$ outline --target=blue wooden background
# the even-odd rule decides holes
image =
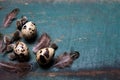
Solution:
[[[59,47],[57,51],[56,52],[55,57],[66,51],[68,51],[68,52],[72,49],[76,50],[80,52],[80,57],[73,64],[70,68],[68,68],[61,70],[54,68],[46,70],[44,70],[40,68],[35,71],[38,72],[56,71],[60,71],[71,70],[76,71],[80,69],[97,69],[106,67],[119,68],[120,66],[120,2],[112,2],[106,1],[106,2],[103,0],[103,2],[98,1],[88,2],[78,2],[80,3],[74,2],[62,2],[58,3],[52,2],[47,3],[43,2],[44,3],[38,2],[35,0],[35,2],[30,0],[32,2],[18,1],[11,0],[6,1],[2,0],[0,2],[0,7],[4,7],[0,11],[0,24],[2,25],[4,17],[13,9],[15,8],[19,8],[20,9],[20,13],[18,14],[17,18],[19,18],[23,15],[28,17],[29,20],[34,22],[36,24],[39,37],[43,32],[47,32],[51,37],[53,42],[55,42],[58,46]],[[38,80],[43,79],[48,80],[69,80],[77,80],[75,79],[82,80],[96,80],[96,78],[76,77],[59,77],[61,76],[54,77],[36,76],[32,75],[34,76],[28,76],[22,79],[29,80]],[[10,27],[4,29],[0,29],[0,32],[4,34],[10,34],[16,30],[16,21],[12,21],[14,22],[10,25]],[[36,61],[35,59],[35,55],[33,54],[32,49],[34,45],[37,42],[35,42],[31,44],[26,43],[29,47],[30,53],[32,57],[30,61],[31,63]],[[9,61],[7,56],[2,56],[2,54],[0,54],[0,60]],[[110,80],[106,77],[102,78],[102,79],[106,80]]]

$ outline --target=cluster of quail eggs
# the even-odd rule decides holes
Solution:
[[[14,39],[15,39],[19,36],[21,36],[17,34],[19,34],[20,31],[20,33],[25,40],[30,40],[36,36],[37,32],[37,30],[35,24],[32,22],[27,20],[27,19],[25,16],[20,19],[18,19],[16,23],[18,31],[17,29],[16,33],[14,33],[15,35],[14,34]],[[10,54],[9,57],[11,60],[17,59],[18,61],[23,62],[28,61],[30,57],[29,54],[29,49],[25,43],[21,41],[17,40],[19,41],[17,41],[13,44],[9,45],[11,46],[13,50],[13,54]]]
[[[20,19],[18,19],[16,23],[17,27],[17,28],[21,34],[23,38],[27,41],[28,41],[36,37],[37,33],[37,29],[35,24],[31,21],[28,21],[26,17],[24,16]],[[26,45],[27,44],[21,41],[17,41],[13,44],[11,44],[11,46],[13,50],[13,54],[10,54],[9,57],[12,61],[13,60],[15,59],[19,61],[20,62],[24,62],[29,60],[30,58],[30,54],[28,46]],[[38,64],[42,65],[46,65],[50,63],[50,62],[53,58],[55,53],[55,48],[50,46],[48,46],[46,47],[41,48],[35,53],[36,57],[36,62],[37,60]],[[42,43],[43,45],[45,44],[43,43]]]
[[[37,34],[37,28],[35,24],[36,23],[32,23],[34,22],[28,20],[26,16],[22,16],[21,18],[16,21],[17,30],[12,34],[11,38],[5,35],[6,36],[2,37],[1,43],[2,43],[0,46],[1,49],[0,50],[0,52],[6,53],[7,52],[13,52],[7,56],[10,58],[8,59],[12,60],[16,60],[20,62],[24,62],[29,61],[30,57],[30,52],[28,47],[25,42],[18,40],[21,38],[22,38],[29,43],[30,42],[32,42],[36,40]],[[50,37],[47,33],[43,33],[38,40],[38,43],[34,46],[32,50],[35,54],[37,63],[42,66],[45,67],[46,67],[46,65],[50,67],[51,66],[55,67],[62,68],[69,66],[73,63],[73,61],[79,57],[79,52],[75,51],[69,53],[65,52],[56,58],[54,58],[55,52],[56,48],[57,50],[57,45],[53,43],[51,43],[51,41]],[[9,26],[9,25],[13,20],[18,13],[19,11],[19,9],[17,8],[15,9],[7,15],[5,20],[4,23],[5,27]],[[53,64],[51,65],[51,62],[53,62]],[[4,47],[3,45],[4,44]],[[6,65],[5,66],[6,68]]]
[[[34,40],[37,36],[37,28],[35,24],[31,21],[28,21],[27,17],[23,16],[23,17],[20,18],[22,19],[18,19],[16,23],[17,27],[17,31],[13,34],[13,36],[11,40],[8,39],[8,37],[4,37],[4,42],[7,46],[8,51],[12,49],[13,53],[9,54],[9,59],[12,60],[16,60],[20,62],[24,62],[29,61],[30,57],[30,52],[28,47],[25,42],[19,41],[20,36],[21,37],[25,39],[25,40],[29,42],[34,41],[33,38]],[[76,51],[68,53],[66,51],[65,53],[60,55],[59,57],[55,59],[54,57],[55,53],[56,48],[57,50],[57,45],[51,42],[50,36],[46,33],[43,33],[38,40],[38,43],[34,46],[32,50],[35,54],[37,63],[45,68],[47,64],[47,66],[48,68],[51,64],[53,60],[54,64],[53,67],[63,68],[69,66],[73,63],[73,61],[79,57],[79,52]],[[14,44],[11,44],[12,43]]]

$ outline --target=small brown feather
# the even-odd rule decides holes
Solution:
[[[7,14],[4,20],[3,26],[6,27],[8,27],[16,17],[19,11],[20,11],[19,8],[17,8],[13,9],[10,13]]]
[[[49,47],[51,39],[50,38],[48,34],[47,33],[43,33],[40,37],[37,43],[33,48],[33,52],[35,53],[40,49],[47,47]]]
[[[19,63],[5,62],[0,62],[0,68],[6,71],[11,73],[15,73],[20,76],[22,76],[26,74],[32,70],[32,65],[28,63]]]
[[[65,52],[57,57],[55,60],[55,62],[53,66],[54,67],[58,68],[62,68],[69,67],[71,64],[72,66],[72,62],[73,63],[75,59],[79,58],[79,52],[75,51],[74,52],[70,52],[70,53]]]
[[[0,54],[2,52],[3,42],[3,37],[1,33],[0,35]]]

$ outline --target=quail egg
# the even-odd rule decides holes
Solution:
[[[16,57],[18,60],[19,61],[23,61],[21,62],[29,60],[29,50],[26,44],[22,42],[18,41],[18,43],[17,41],[13,48],[14,53]]]
[[[22,26],[21,32],[24,38],[27,40],[33,39],[36,35],[37,31],[35,24],[30,21],[26,23]]]
[[[47,47],[49,48],[44,48],[39,50],[36,55],[36,59],[39,64],[42,65],[46,65],[47,64],[53,59],[55,51],[53,48],[51,48]]]

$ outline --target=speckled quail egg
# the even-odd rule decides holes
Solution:
[[[33,39],[36,35],[37,31],[35,24],[30,21],[26,22],[22,27],[21,32],[24,38],[27,40]]]
[[[21,62],[26,61],[29,59],[29,50],[26,44],[22,42],[18,41],[18,43],[17,41],[13,48],[14,53],[16,57],[18,60],[19,61],[23,61]]]
[[[36,59],[39,64],[42,65],[46,65],[47,64],[53,59],[55,51],[53,48],[51,48],[47,47],[49,48],[44,48],[39,50],[36,55]]]

